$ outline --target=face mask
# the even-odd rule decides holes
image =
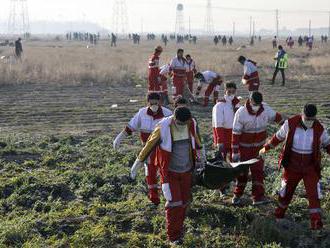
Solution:
[[[156,113],[158,111],[159,107],[158,105],[154,105],[150,106],[150,108],[153,113]]]
[[[258,112],[260,108],[260,106],[255,106],[253,105],[251,106],[253,111],[256,112]]]
[[[179,127],[183,127],[187,124],[184,123],[181,123],[175,122],[176,126]]]
[[[304,120],[303,118],[303,124],[308,128],[312,128],[313,124],[314,124],[314,120]]]
[[[233,95],[227,95],[225,96],[226,100],[231,101],[233,100],[235,96]]]

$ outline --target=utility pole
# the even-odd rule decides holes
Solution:
[[[189,15],[189,35],[191,35],[191,17]]]
[[[328,30],[328,38],[330,38],[330,10],[329,12],[329,17]]]
[[[253,38],[255,35],[255,20],[253,20]]]
[[[141,19],[141,35],[143,35],[143,16]]]
[[[232,34],[234,39],[235,35],[235,22],[233,22],[233,33]]]
[[[252,16],[250,16],[250,29],[249,36],[251,39],[252,33]]]
[[[311,20],[309,20],[309,37],[311,37]]]
[[[275,17],[276,21],[275,19],[276,23],[276,35],[278,39],[279,35],[279,11],[277,8],[275,11]]]

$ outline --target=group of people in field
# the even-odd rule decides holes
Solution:
[[[250,169],[252,184],[252,204],[255,206],[271,202],[265,194],[264,175],[264,154],[277,147],[280,143],[284,143],[279,162],[279,166],[284,168],[278,197],[278,205],[273,213],[277,221],[283,220],[286,211],[291,201],[298,183],[303,179],[309,203],[310,221],[311,229],[316,230],[323,228],[320,201],[322,197],[320,184],[321,172],[321,153],[323,149],[330,155],[330,138],[325,128],[317,118],[317,108],[314,104],[306,103],[301,112],[289,118],[271,108],[263,99],[263,94],[259,92],[260,80],[256,62],[241,56],[237,59],[243,66],[243,72],[242,81],[249,92],[249,97],[244,103],[236,96],[237,86],[234,82],[225,83],[223,75],[209,70],[198,72],[194,60],[190,54],[184,55],[184,49],[178,49],[175,57],[167,64],[160,66],[160,58],[163,48],[157,45],[148,62],[148,86],[147,105],[139,110],[113,141],[114,149],[118,149],[123,139],[130,136],[135,132],[139,132],[143,147],[131,169],[130,176],[135,179],[140,168],[144,166],[149,199],[152,205],[156,207],[160,204],[160,188],[166,201],[165,208],[167,236],[169,241],[175,245],[182,243],[184,235],[184,221],[188,207],[192,199],[191,192],[194,167],[199,163],[205,160],[205,155],[197,121],[190,111],[191,102],[195,101],[196,96],[200,96],[203,85],[207,86],[202,101],[203,106],[208,106],[211,93],[213,92],[212,122],[207,131],[213,134],[213,147],[226,162],[236,162],[257,159]],[[242,199],[248,180],[248,170],[236,177],[236,183],[233,189],[232,205],[242,205]],[[284,70],[288,63],[286,53],[280,45],[275,57],[276,67],[272,82],[274,82],[277,72],[281,71],[285,83]],[[167,87],[167,82],[170,77],[172,82],[173,111],[163,105],[170,103]],[[267,141],[267,126],[272,123],[280,125],[279,130]],[[220,85],[224,85],[224,95],[219,97]],[[194,79],[198,80],[196,91],[194,91]],[[188,99],[183,98],[185,91],[188,91]],[[220,188],[220,192],[224,193],[225,188]]]

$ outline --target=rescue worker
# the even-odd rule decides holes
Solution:
[[[155,92],[160,93],[160,78],[159,71],[160,73],[159,64],[160,56],[163,50],[161,46],[157,46],[154,51],[153,55],[150,57],[149,62],[148,69],[149,67],[148,74],[148,91],[151,92]]]
[[[223,82],[223,76],[215,72],[211,71],[203,71],[205,72],[200,72],[196,73],[195,78],[199,80],[198,87],[197,86],[196,96],[200,96],[199,95],[201,91],[203,83],[204,84],[208,85],[204,95],[204,101],[203,106],[207,106],[209,102],[209,97],[213,91],[213,101],[215,105],[218,99],[220,88],[220,86]]]
[[[286,52],[280,44],[278,47],[278,51],[273,59],[276,60],[275,66],[275,70],[273,76],[271,84],[274,84],[278,71],[280,71],[282,76],[282,86],[286,85],[285,84],[285,69],[288,68],[288,56]]]
[[[191,93],[193,93],[193,89],[194,75],[197,73],[195,61],[193,60],[189,54],[187,54],[186,57],[186,70],[187,84],[189,89]]]
[[[197,133],[196,124],[192,117],[190,110],[185,107],[179,107],[174,110],[174,115],[162,120],[151,135],[146,145],[140,153],[131,170],[131,178],[134,179],[136,177],[137,171],[142,165],[152,151],[157,147],[157,160],[159,163],[163,194],[166,200],[165,210],[166,214],[166,227],[168,240],[174,245],[182,244],[184,232],[183,226],[187,207],[190,203],[192,182],[192,173],[197,156],[197,151],[201,146]]]
[[[170,71],[173,75],[173,98],[175,99],[178,95],[183,95],[184,91],[185,84],[186,78],[186,60],[183,56],[184,50],[180,48],[180,49],[177,50],[177,56],[172,59],[170,63]]]
[[[234,116],[236,112],[240,106],[240,100],[236,96],[236,92],[237,88],[235,83],[226,83],[225,88],[225,94],[223,99],[219,100],[217,104],[213,108],[212,115],[212,119],[213,135],[214,145],[219,152],[226,161],[227,155],[229,155],[229,160],[231,160],[231,154],[232,156],[231,148],[232,132]]]
[[[260,150],[266,142],[267,134],[267,125],[274,122],[279,123],[283,123],[283,118],[281,114],[276,112],[269,106],[265,103],[263,103],[263,95],[259,92],[253,92],[245,105],[239,108],[235,115],[233,125],[232,148],[232,161],[235,162],[248,160],[258,158]],[[250,167],[252,178],[252,195],[253,205],[260,205],[268,202],[268,201],[264,194],[264,162],[261,158],[258,162]],[[241,196],[243,195],[248,179],[248,170],[246,173],[238,177],[236,181],[236,186],[234,190],[234,196],[232,199],[232,203],[238,206],[241,202]]]
[[[158,123],[165,117],[172,115],[172,112],[168,109],[164,107],[160,106],[160,98],[159,94],[155,93],[148,93],[148,106],[140,109],[136,115],[132,118],[126,127],[116,138],[113,143],[113,148],[117,150],[121,142],[125,137],[130,136],[134,132],[139,130],[142,144],[145,145],[150,135],[155,128]],[[153,204],[158,205],[160,201],[158,193],[158,187],[156,159],[156,154],[151,152],[146,160],[145,170],[146,174],[146,180],[148,187],[149,192],[148,195],[149,198]]]
[[[248,91],[251,93],[259,90],[260,83],[259,74],[257,69],[256,62],[253,61],[245,58],[244,56],[239,56],[238,60],[244,67],[244,74],[242,78],[242,82],[243,84],[248,86]]]
[[[320,200],[322,196],[320,180],[321,176],[321,149],[323,148],[330,155],[330,138],[327,131],[317,118],[317,109],[315,105],[311,104],[306,104],[301,114],[293,117],[287,120],[280,129],[264,147],[259,153],[262,155],[273,149],[282,142],[285,141],[280,158],[279,165],[284,167],[284,171],[282,177],[281,187],[278,198],[278,206],[275,211],[275,216],[279,221],[283,218],[288,207],[291,201],[296,188],[300,181],[303,180],[309,203],[310,221],[310,225],[311,229],[321,229],[323,225],[321,218],[321,211]]]

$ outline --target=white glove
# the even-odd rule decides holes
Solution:
[[[143,162],[139,161],[141,160],[136,159],[131,169],[130,175],[131,179],[135,180],[134,179],[136,178],[138,170],[143,166]]]
[[[239,162],[240,160],[240,154],[238,153],[233,153],[232,156],[232,161],[235,162]]]
[[[202,149],[199,150],[197,154],[197,156],[198,160],[202,162],[206,162],[206,152],[205,147],[203,144]]]
[[[115,139],[113,143],[113,149],[116,150],[117,150],[123,138],[125,138],[127,135],[128,134],[124,131],[122,131],[122,132],[118,134],[118,135]]]
[[[168,201],[172,201],[172,197],[169,185],[169,183],[164,183],[163,185],[162,183],[162,188],[163,194],[166,200]]]

